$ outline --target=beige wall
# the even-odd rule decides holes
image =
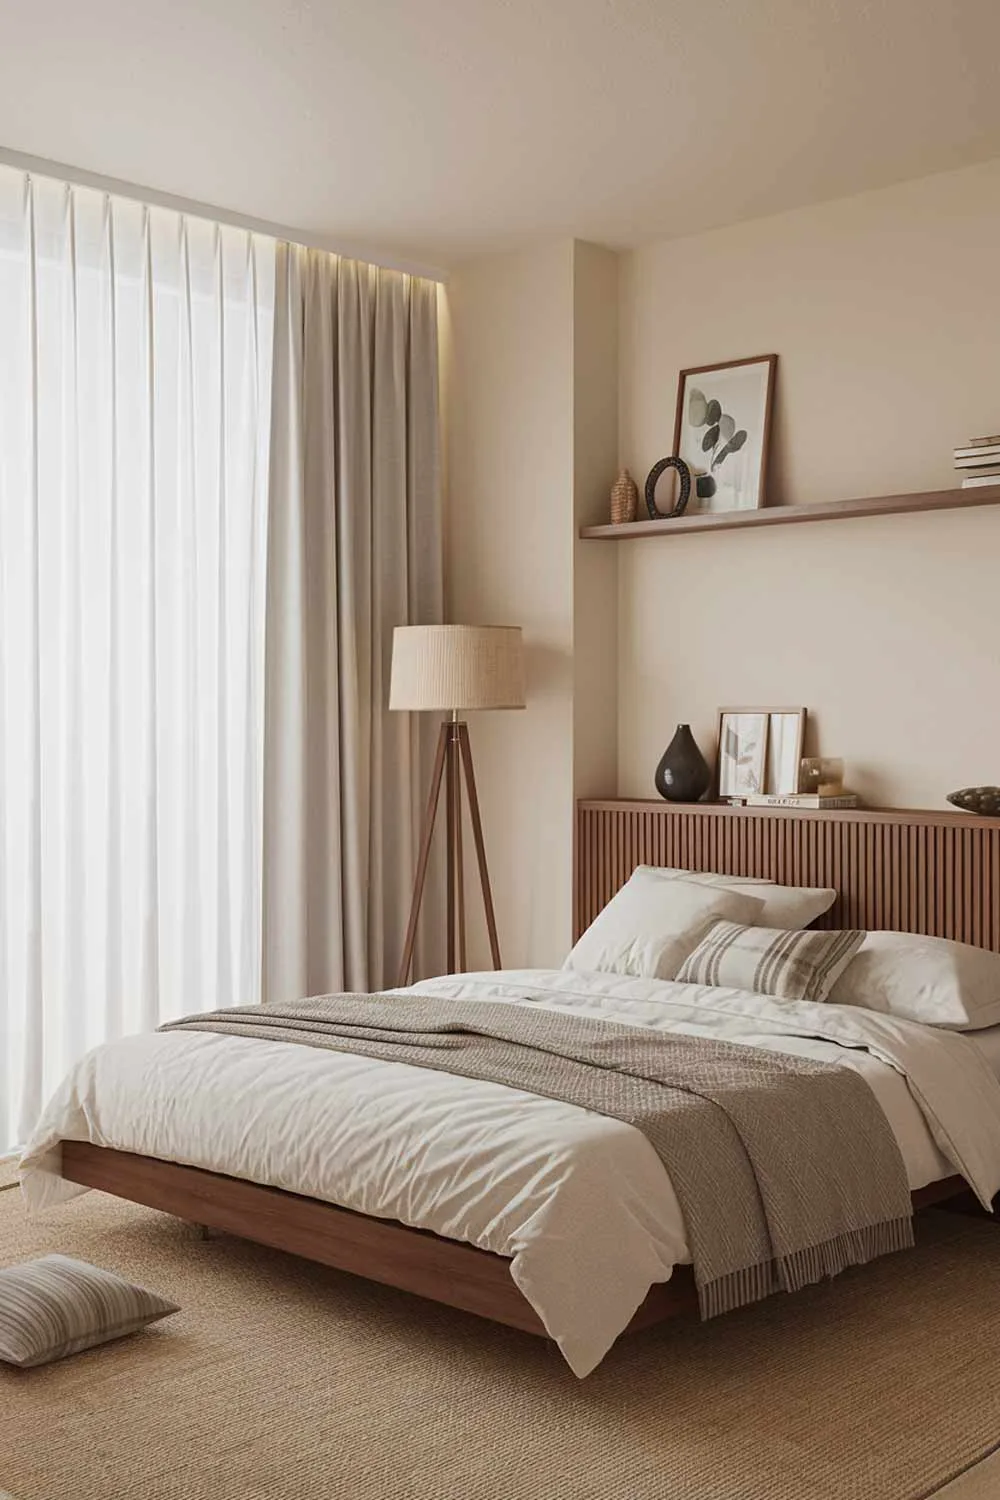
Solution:
[[[574,628],[573,639],[574,699],[573,777],[575,797],[606,795],[617,782],[618,662],[617,617],[617,559],[611,548],[598,548],[578,538],[578,527],[607,520],[610,486],[616,473],[618,442],[618,255],[599,247],[577,241],[574,247],[573,409],[574,413],[573,576]]]
[[[473,715],[470,729],[505,966],[560,963],[571,920],[571,870],[568,859],[573,816],[572,521],[573,493],[573,246],[569,241],[535,251],[470,262],[448,285],[450,344],[448,444],[447,618],[457,623],[521,624],[526,640],[529,702],[526,711]],[[469,879],[470,966],[489,966],[481,918],[481,900]]]
[[[505,964],[560,963],[571,936],[573,803],[577,795],[651,795],[654,766],[677,721],[690,721],[706,753],[713,749],[716,707],[725,702],[806,703],[814,746],[847,758],[851,783],[872,802],[936,807],[954,786],[1000,780],[1000,508],[608,544],[576,540],[580,522],[603,518],[618,458],[640,478],[671,446],[677,370],[686,365],[775,350],[780,355],[770,499],[781,504],[950,486],[952,446],[1000,422],[1000,162],[802,211],[651,247],[623,256],[569,241],[467,264],[449,281],[446,324],[449,619],[522,624],[528,646],[530,704],[525,713],[480,715],[471,724]],[[475,890],[470,888],[474,965],[488,961]]]
[[[448,618],[458,622],[511,623],[523,626],[527,651],[528,706],[524,713],[478,715],[471,729],[504,962],[508,967],[560,964],[572,942],[572,839],[575,796],[613,788],[617,774],[616,615],[617,558],[578,542],[577,526],[603,517],[617,453],[618,257],[598,247],[566,241],[532,251],[471,262],[452,277],[447,292],[448,494],[447,548]],[[469,963],[487,965],[487,953],[473,870],[467,880],[473,944]]]
[[[1000,162],[641,250],[622,258],[620,419],[622,459],[640,476],[671,447],[677,370],[685,366],[775,350],[780,355],[770,497],[772,503],[800,503],[951,486],[951,448],[969,436],[1000,429]],[[619,789],[623,795],[650,795],[653,768],[677,721],[690,721],[706,753],[713,747],[716,707],[724,703],[805,703],[814,717],[813,737],[823,751],[846,756],[851,783],[870,800],[889,805],[937,806],[957,786],[1000,780],[1000,509],[988,509],[615,544],[619,562]]]

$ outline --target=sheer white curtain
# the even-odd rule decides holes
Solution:
[[[0,168],[0,879],[0,1149],[23,1138],[69,1063],[98,1041],[150,1026],[170,1014],[255,1000],[260,992],[263,688],[267,477],[275,246],[272,240]]]

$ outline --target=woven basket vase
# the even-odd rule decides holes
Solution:
[[[624,524],[636,521],[638,500],[638,488],[627,468],[623,468],[611,490],[610,502],[611,520],[613,524]]]

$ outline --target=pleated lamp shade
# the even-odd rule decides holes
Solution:
[[[394,710],[483,710],[525,708],[525,690],[522,633],[520,627],[451,625],[396,627],[394,631],[389,707]]]

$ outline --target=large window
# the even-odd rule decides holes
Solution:
[[[0,168],[0,887],[0,1149],[23,1138],[72,1059],[96,1043],[178,1013],[256,1000],[260,984],[260,938],[263,623],[274,244],[269,239]]]

